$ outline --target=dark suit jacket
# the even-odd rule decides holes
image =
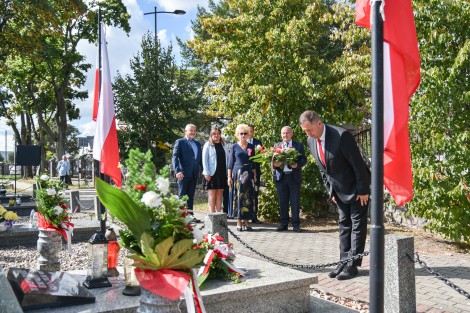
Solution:
[[[302,143],[294,141],[292,141],[292,147],[297,150],[300,154],[300,155],[297,161],[297,167],[292,169],[292,174],[295,181],[299,183],[302,181],[301,169],[307,162],[305,155],[304,147]],[[280,168],[275,167],[274,178],[275,181],[279,181],[283,176],[284,172],[283,171],[284,167]],[[282,142],[279,142],[274,145],[277,147],[282,146]]]
[[[200,143],[194,139],[197,147],[197,155],[195,159],[194,152],[190,143],[188,139],[185,136],[184,138],[178,139],[175,143],[174,150],[173,148],[172,162],[174,169],[175,173],[183,172],[185,178],[194,177],[198,178],[199,172],[202,168],[202,149]]]
[[[256,185],[260,186],[261,170],[261,164],[259,163],[254,162],[254,166],[256,174]],[[262,146],[262,142],[259,140],[255,138],[253,138],[253,144],[255,147],[255,149],[258,145]]]
[[[344,203],[353,203],[356,199],[356,195],[361,195],[370,194],[370,185],[371,181],[370,174],[352,134],[348,131],[340,127],[325,125],[326,134],[325,135],[325,152],[326,168],[319,159],[317,149],[317,140],[311,137],[307,139],[309,149],[314,157],[322,175],[324,183],[328,191],[330,198],[335,195]]]

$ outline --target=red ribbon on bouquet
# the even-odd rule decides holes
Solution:
[[[197,283],[193,283],[197,278],[194,269],[190,269],[193,277],[192,288],[194,298],[190,299],[190,295],[185,292],[191,280],[191,276],[182,271],[169,270],[165,269],[156,270],[144,270],[137,268],[135,270],[136,277],[142,287],[159,296],[175,301],[184,293],[188,309],[188,311],[194,311],[194,305],[191,305],[190,300],[194,301],[195,306],[198,313],[205,313],[205,310]]]
[[[70,222],[62,222],[62,226],[64,227],[65,225],[65,229],[61,227],[62,228],[59,228],[47,222],[47,221],[39,212],[35,212],[38,218],[38,225],[40,228],[47,229],[52,229],[58,231],[63,236],[65,240],[68,240],[67,231],[71,227],[73,230],[74,224]]]
[[[157,270],[143,270],[136,267],[135,272],[136,276],[142,287],[158,295],[174,301],[178,299],[183,294],[185,289],[188,285],[191,278],[188,274],[182,271],[169,270],[165,269]]]

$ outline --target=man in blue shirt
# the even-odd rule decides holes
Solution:
[[[69,178],[70,164],[68,160],[66,155],[63,155],[62,160],[58,162],[57,168],[58,174],[59,177],[62,182],[68,184],[69,182]]]

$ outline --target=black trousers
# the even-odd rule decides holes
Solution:
[[[193,208],[194,198],[197,182],[197,177],[185,177],[181,180],[178,180],[178,197],[181,198],[186,195],[188,196],[187,205],[188,210],[190,210],[192,215],[194,215],[194,212],[192,212]]]
[[[280,180],[276,182],[277,191],[280,208],[280,215],[281,225],[287,227],[289,223],[289,203],[291,208],[292,218],[291,222],[293,227],[300,227],[300,198],[301,182],[296,182],[292,174],[288,175],[284,174]]]
[[[361,206],[359,200],[349,204],[342,203],[336,196],[337,205],[339,210],[339,229],[340,251],[340,259],[343,260],[364,252],[367,233],[367,220],[368,204]],[[357,266],[361,266],[362,262],[362,258],[348,262],[348,265]]]

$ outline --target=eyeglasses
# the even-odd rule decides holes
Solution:
[[[245,132],[241,133],[238,134],[240,135],[245,135],[245,136],[249,134]]]

